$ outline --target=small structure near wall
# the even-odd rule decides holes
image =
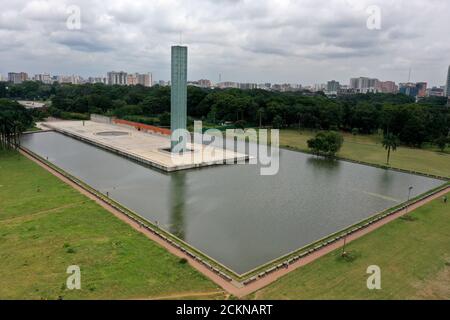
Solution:
[[[110,117],[96,114],[91,114],[90,116],[90,120],[96,122],[100,123],[104,123],[108,124],[112,123],[112,119],[114,118]]]

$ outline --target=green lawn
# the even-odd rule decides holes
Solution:
[[[35,126],[34,126],[29,128],[25,131],[29,132],[33,132],[39,131],[43,130]]]
[[[351,259],[345,260],[340,255],[341,251],[337,250],[311,263],[292,272],[271,285],[250,296],[249,298],[266,299],[450,299],[450,203],[444,204],[442,199],[438,199],[414,211],[411,215],[416,220],[410,221],[398,219],[349,244],[347,248]],[[366,284],[367,277],[366,270],[369,265],[378,265],[381,269],[381,290],[368,290]]]
[[[390,165],[395,168],[405,169],[430,174],[441,176],[450,177],[450,154],[447,149],[444,153],[429,148],[425,149],[417,149],[404,147],[400,147],[395,151],[391,153],[391,158]],[[379,136],[371,135],[367,136],[359,135],[344,134],[344,144],[338,156],[354,160],[362,161],[379,165],[385,165],[387,153],[381,144]],[[314,136],[315,133],[311,131],[285,130],[280,130],[280,145],[300,150],[308,150],[307,145],[307,140]]]
[[[216,299],[218,287],[188,265],[179,263],[179,259],[127,225],[102,208],[31,161],[17,153],[0,151],[0,299],[56,299],[60,297],[67,299],[116,299],[145,298],[171,296],[186,296],[211,292],[211,297]],[[66,270],[69,265],[79,265],[81,269],[81,290],[69,290],[64,286],[67,278]]]

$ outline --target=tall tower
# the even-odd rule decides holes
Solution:
[[[445,93],[447,97],[450,97],[450,67],[449,65],[447,76],[447,80],[445,89]]]
[[[186,129],[187,119],[187,46],[172,46],[171,51],[171,130],[173,134],[178,129]],[[180,150],[186,150],[186,141],[180,142],[182,140],[172,137],[171,144],[171,150],[173,150],[176,144]]]

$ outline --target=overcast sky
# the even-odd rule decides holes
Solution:
[[[189,46],[189,80],[204,78],[217,82],[220,72],[223,81],[256,82],[286,82],[307,85],[335,79],[346,85],[350,77],[367,76],[399,82],[408,81],[409,67],[412,67],[411,81],[426,81],[431,85],[444,85],[450,58],[450,1],[446,0],[289,0],[148,0],[144,1],[98,0],[54,0],[46,1],[0,0],[0,73],[5,75],[10,71],[24,71],[30,74],[48,72],[52,74],[79,74],[83,76],[100,76],[111,70],[123,70],[129,72],[152,72],[154,80],[163,79],[168,80],[170,76],[170,46],[181,42]],[[81,14],[81,29],[67,29],[68,9],[70,5],[79,6]],[[367,29],[367,20],[372,17],[366,10],[372,4],[381,9],[381,30]]]

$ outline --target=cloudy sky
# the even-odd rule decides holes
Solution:
[[[450,1],[446,0],[245,0],[107,0],[57,0],[15,1],[0,0],[0,73],[6,75],[8,71],[25,71],[30,74],[48,72],[52,74],[79,74],[83,76],[105,75],[108,70],[124,70],[130,72],[152,72],[155,79],[170,79],[170,45],[181,43],[189,46],[189,80],[207,78],[217,82],[221,73],[223,80],[246,82],[283,82],[307,84],[322,83],[333,78],[347,84],[350,77],[363,76],[377,77],[382,80],[407,81],[410,67],[412,81],[426,81],[431,85],[443,85],[450,60]],[[69,29],[66,25],[74,26],[73,4],[80,9],[81,29]],[[373,8],[380,8],[381,28],[376,30],[377,13]],[[372,30],[367,27],[368,20]]]

